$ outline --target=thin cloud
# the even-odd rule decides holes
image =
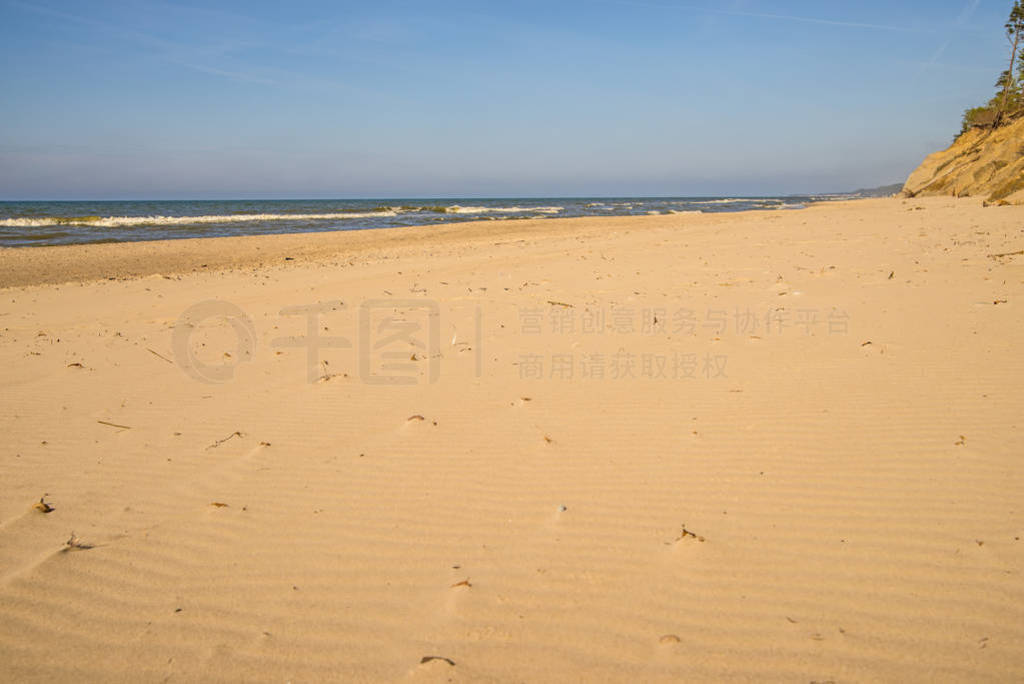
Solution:
[[[969,0],[955,20],[955,24],[958,28],[963,26],[971,19],[981,0]],[[927,67],[935,66],[953,41],[951,37],[945,41],[935,52],[926,64]]]
[[[918,29],[881,24],[856,22],[790,15],[728,10],[703,10],[711,13],[788,21],[841,27],[866,29],[899,32],[919,32]]]
[[[274,85],[276,81],[269,79],[242,72],[231,71],[194,63],[168,58],[171,63],[203,73],[222,77],[237,81],[249,83],[255,83],[267,85]]]
[[[927,63],[928,66],[932,66],[938,63],[938,61],[942,56],[947,48],[948,48],[952,41],[951,39],[948,39],[938,48]]]
[[[922,29],[883,24],[848,21],[805,16],[710,8],[688,3],[672,5],[631,0],[603,0],[608,4],[613,4],[673,10],[692,10],[703,13],[766,19],[840,27],[882,31],[916,33],[927,32]],[[973,0],[975,5],[981,0]]]
[[[196,71],[237,81],[272,85],[274,81],[252,73],[228,70],[202,63],[202,59],[210,57],[211,49],[181,44],[107,22],[54,9],[48,6],[14,0],[9,0],[8,5],[77,25],[90,27],[115,36],[156,50],[159,57],[170,63]]]
[[[961,26],[967,22],[972,17],[980,2],[980,0],[970,0],[958,16],[955,22],[957,25]]]

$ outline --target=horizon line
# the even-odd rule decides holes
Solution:
[[[362,201],[425,200],[501,200],[516,199],[520,200],[583,199],[673,199],[718,198],[758,199],[780,197],[800,197],[842,195],[885,188],[896,185],[903,186],[903,182],[839,191],[744,194],[727,193],[719,194],[619,194],[565,195],[405,195],[366,197],[347,196],[275,197],[181,197],[159,198],[152,197],[66,198],[0,198],[2,203],[35,202],[191,202],[297,201]]]

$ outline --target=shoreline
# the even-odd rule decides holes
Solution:
[[[400,249],[465,240],[483,243],[529,237],[566,235],[574,231],[600,227],[609,231],[729,223],[735,216],[754,214],[773,215],[780,210],[751,209],[746,211],[675,215],[555,217],[550,218],[464,221],[426,225],[237,236],[226,236],[44,246],[0,247],[0,288],[144,277],[154,275],[177,275],[194,272],[269,266],[285,260],[299,262],[352,257],[377,249]],[[888,201],[893,198],[865,198],[811,203],[798,212],[814,211],[817,207],[840,207],[858,203]]]
[[[557,204],[535,198],[481,199],[452,204],[444,200],[402,200],[397,203],[382,203],[378,200],[271,200],[249,201],[218,200],[166,202],[155,201],[42,203],[38,210],[16,202],[9,208],[0,205],[0,245],[11,247],[128,242],[170,239],[240,236],[424,226],[480,220],[665,215],[757,209],[797,208],[820,198],[812,195],[786,198],[610,198],[602,202],[591,198],[560,198]],[[841,199],[834,195],[823,199]]]

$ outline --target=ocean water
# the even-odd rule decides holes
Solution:
[[[16,247],[134,241],[421,226],[462,221],[535,218],[703,213],[754,210],[783,210],[803,208],[807,202],[847,198],[839,195],[746,198],[730,197],[630,198],[559,198],[326,200],[93,201],[0,202],[0,247]]]

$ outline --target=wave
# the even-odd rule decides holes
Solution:
[[[808,196],[811,201],[819,202],[830,201],[842,201],[846,200],[859,199],[863,197],[863,195],[847,193],[843,193],[841,194],[836,194],[814,195]]]
[[[561,212],[564,208],[559,206],[543,207],[500,207],[466,206],[452,205],[450,206],[438,208],[442,213],[463,214],[492,213],[519,213],[532,212],[537,213],[552,214]]]
[[[56,225],[65,225],[111,227],[141,226],[150,225],[183,225],[283,221],[308,221],[387,217],[394,217],[398,215],[397,211],[389,209],[383,211],[304,214],[236,214],[185,216],[120,216],[100,217],[96,216],[66,217],[8,218],[0,220],[0,227],[36,227]]]
[[[721,198],[723,199],[701,200],[692,200],[679,203],[692,204],[705,204],[718,205],[725,204],[748,203],[755,203],[774,202],[779,200],[762,198]]]
[[[55,216],[0,218],[0,228],[17,228],[55,226],[117,227],[242,223],[300,221],[322,221],[393,217],[407,213],[474,214],[510,214],[521,213],[554,214],[561,212],[564,208],[559,206],[541,207],[496,207],[451,205],[447,206],[420,206],[386,207],[370,211],[355,212],[301,213],[278,214],[274,213],[241,213],[206,215],[176,216],[153,215],[143,216]]]

